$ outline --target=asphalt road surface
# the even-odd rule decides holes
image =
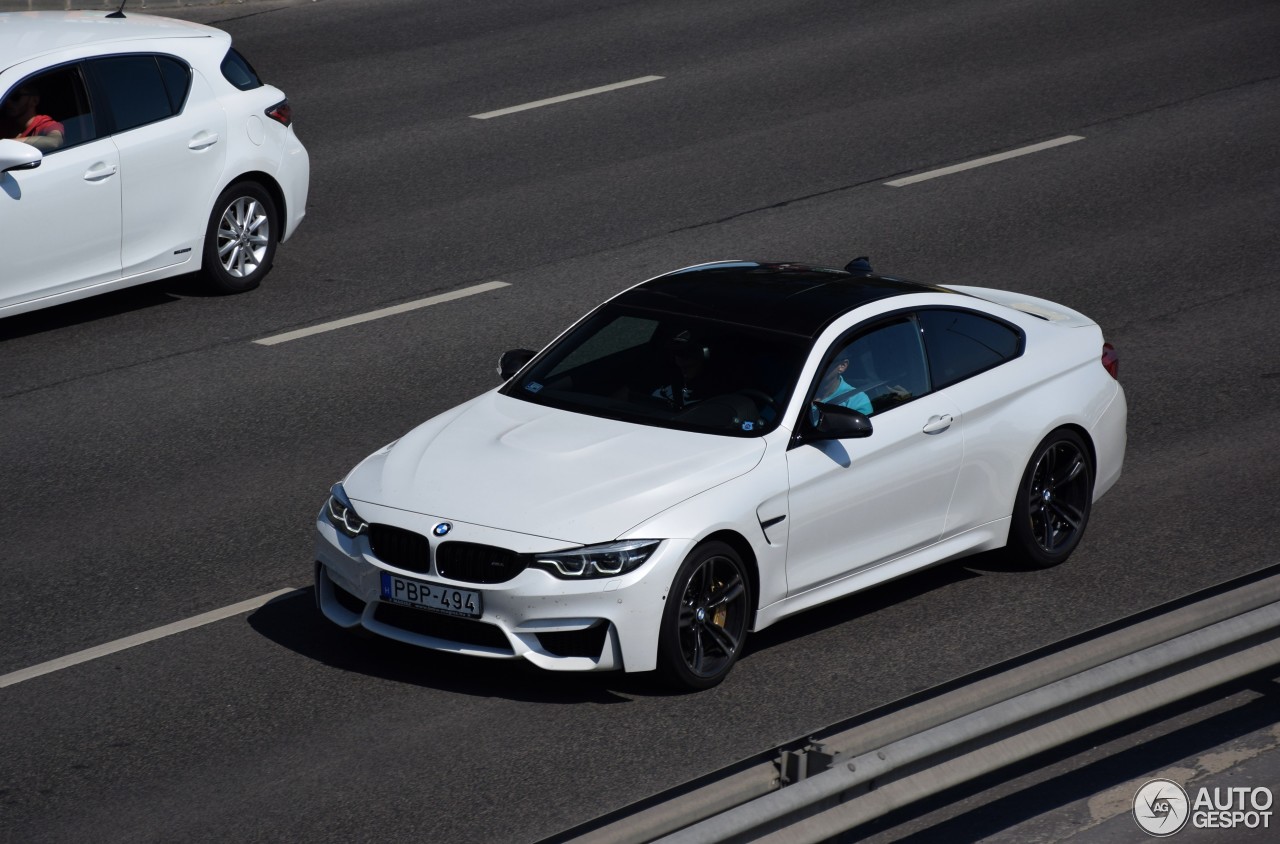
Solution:
[[[231,298],[207,297],[187,278],[0,321],[0,676],[292,586],[303,589],[260,609],[0,688],[0,841],[531,841],[860,711],[1275,561],[1280,480],[1280,283],[1280,6],[1272,0],[809,2],[328,0],[196,9],[186,14],[225,27],[266,79],[286,90],[314,168],[308,216],[259,291]],[[500,351],[543,344],[598,301],[648,276],[707,259],[758,258],[842,264],[865,253],[879,270],[915,279],[1010,288],[1060,301],[1096,318],[1118,350],[1130,407],[1129,454],[1120,484],[1097,505],[1086,541],[1065,567],[1019,572],[980,558],[936,569],[793,618],[760,634],[722,687],[686,697],[653,692],[644,676],[545,674],[519,664],[457,658],[344,635],[317,617],[310,588],[312,521],[329,487],[359,459],[434,414],[493,386]],[[268,347],[252,341],[492,281],[510,286]],[[1068,136],[1084,139],[897,188],[885,182]],[[472,116],[654,75],[662,78],[487,119]]]

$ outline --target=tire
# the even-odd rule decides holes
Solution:
[[[752,602],[751,585],[745,565],[735,550],[721,542],[709,542],[695,548],[680,566],[668,595],[662,618],[659,643],[659,666],[669,684],[678,690],[703,690],[717,685],[725,678],[740,655],[746,640]]]
[[[1048,568],[1064,562],[1076,548],[1081,540],[1089,519],[1093,494],[1094,470],[1087,445],[1081,436],[1068,428],[1052,431],[1036,448],[1023,474],[1014,503],[1008,549],[1017,560],[1036,568]]]
[[[250,181],[242,181],[229,186],[215,202],[207,227],[203,247],[202,272],[209,286],[218,293],[240,293],[256,288],[270,270],[278,242],[280,224],[275,204],[269,193],[260,184]]]

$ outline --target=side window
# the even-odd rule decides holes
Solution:
[[[916,323],[909,317],[903,317],[874,327],[839,345],[833,356],[829,357],[812,401],[842,405],[870,416],[894,408],[930,391],[924,353]]]
[[[100,94],[110,114],[113,134],[122,132],[171,117],[175,111],[156,57],[152,55],[126,55],[89,60],[89,65],[95,84],[95,93]]]
[[[191,68],[183,62],[175,58],[167,56],[157,56],[156,60],[166,89],[172,113],[176,114],[181,113],[191,86]]]
[[[0,137],[19,140],[41,149],[45,154],[87,142],[97,137],[84,81],[78,63],[56,68],[24,79],[6,94],[0,105]]]
[[[250,64],[239,52],[233,48],[228,51],[221,64],[221,72],[230,84],[241,90],[249,90],[263,86],[262,82]]]
[[[918,315],[923,332],[931,372],[935,388],[940,389],[987,370],[1020,355],[1023,347],[1023,336],[1017,329],[996,319],[968,311],[950,309],[922,310]]]

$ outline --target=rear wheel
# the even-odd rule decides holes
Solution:
[[[236,293],[256,288],[271,267],[279,237],[277,211],[270,194],[258,183],[245,181],[231,185],[220,195],[214,206],[206,231],[203,250],[202,271],[210,286],[219,293]]]
[[[746,639],[752,597],[746,568],[736,551],[727,544],[711,542],[696,547],[682,564],[676,575],[664,609],[659,646],[660,666],[671,683],[678,688],[689,690],[712,688],[724,679],[741,653]]]
[[[1064,428],[1052,432],[1037,447],[1022,477],[1015,502],[1009,540],[1009,549],[1022,561],[1038,568],[1047,568],[1065,561],[1081,541],[1090,513],[1093,494],[1093,470],[1088,449],[1082,437],[1074,431]]]

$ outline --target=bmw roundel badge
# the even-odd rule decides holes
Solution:
[[[451,523],[443,522],[434,527],[433,532],[435,536],[440,537],[444,536],[449,533],[452,527]]]

